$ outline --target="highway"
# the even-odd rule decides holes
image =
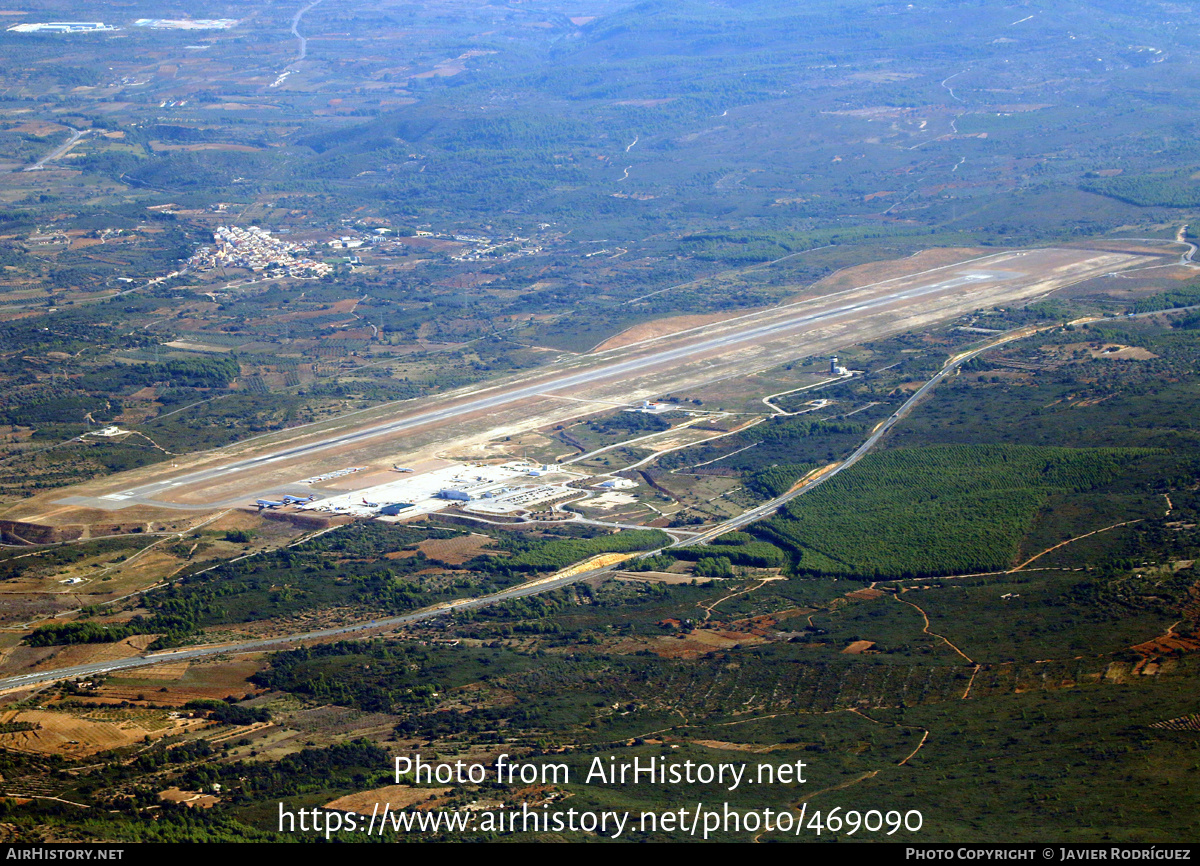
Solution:
[[[74,679],[167,662],[188,661],[218,655],[276,650],[301,641],[348,637],[362,638],[375,633],[451,614],[456,611],[477,609],[508,600],[542,593],[610,571],[614,565],[557,579],[543,578],[486,596],[444,603],[403,615],[353,625],[314,631],[280,637],[178,649],[112,661],[106,661],[42,671],[0,679],[0,692],[40,685],[64,679]]]
[[[24,167],[21,171],[28,172],[42,170],[47,162],[53,161],[58,159],[67,153],[78,141],[86,132],[72,127],[67,127],[71,129],[71,134],[68,141],[56,147],[36,162],[28,166]]]

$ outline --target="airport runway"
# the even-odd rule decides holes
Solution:
[[[597,387],[617,384],[658,371],[673,371],[691,364],[729,357],[765,343],[785,341],[793,359],[813,353],[802,340],[833,325],[845,328],[870,319],[904,318],[911,311],[958,313],[967,301],[970,308],[986,307],[996,302],[1032,297],[1077,281],[1141,263],[1143,257],[1086,250],[1048,249],[999,253],[782,307],[735,316],[722,323],[560,363],[515,382],[486,386],[469,394],[427,399],[425,408],[396,407],[397,416],[349,429],[344,423],[331,432],[290,433],[293,443],[255,455],[236,458],[217,452],[198,456],[212,464],[92,496],[71,496],[59,502],[114,509],[140,504],[176,508],[207,509],[241,503],[280,489],[277,471],[269,480],[260,474],[337,452],[352,466],[354,448],[382,439],[513,408],[540,397],[577,396]],[[217,492],[195,502],[195,491],[210,488]],[[229,485],[244,479],[231,499]],[[298,468],[294,480],[305,476]]]
[[[456,611],[477,610],[511,599],[538,594],[619,569],[621,562],[565,577],[535,580],[485,596],[460,600],[392,617],[378,619],[371,622],[276,637],[216,645],[206,645],[134,656],[127,658],[31,672],[0,678],[0,692],[36,686],[67,678],[72,679],[168,662],[199,659],[216,655],[278,650],[297,642],[338,638],[363,638],[381,631],[452,614]],[[690,546],[709,543],[721,535],[768,516],[789,500],[815,489],[841,471],[847,469],[868,453],[885,433],[914,407],[943,379],[971,358],[1016,339],[1036,333],[1035,328],[1012,332],[977,349],[961,354],[948,363],[916,392],[847,459],[834,470],[817,481],[776,498],[704,532],[673,543],[671,547]],[[649,551],[644,555],[652,555],[658,551]]]

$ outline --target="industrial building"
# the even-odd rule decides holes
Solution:
[[[659,414],[676,410],[681,408],[675,404],[659,402],[648,400],[643,400],[639,406],[629,409],[623,410],[629,412],[636,412],[648,414]]]
[[[593,486],[598,489],[610,490],[629,489],[638,486],[633,480],[621,477],[615,477],[600,482]]]
[[[197,30],[216,29],[231,29],[239,23],[239,19],[153,19],[143,18],[135,20],[134,25],[140,27],[147,27],[153,29]]]
[[[6,32],[31,33],[77,33],[115,31],[117,27],[99,22],[47,22],[43,23],[30,23],[18,24],[8,28]]]
[[[512,461],[504,464],[451,464],[426,472],[419,472],[353,492],[339,493],[317,501],[300,504],[301,509],[389,519],[407,519],[456,507],[482,515],[511,515],[577,495],[579,491],[567,485],[587,476],[560,467],[539,465],[526,461]],[[558,477],[550,482],[528,483],[528,478],[536,473],[539,477],[551,474]],[[326,473],[330,480],[344,472]]]
[[[380,508],[378,512],[378,516],[399,516],[405,511],[415,507],[413,503],[398,502],[386,505]]]

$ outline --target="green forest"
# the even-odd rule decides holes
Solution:
[[[811,492],[785,505],[779,516],[754,524],[754,532],[791,552],[797,573],[851,576],[867,580],[997,571],[1015,564],[1019,544],[1051,492],[1085,493],[1105,486],[1156,452],[1145,449],[1072,449],[1045,447],[980,445],[896,449],[870,455]]]

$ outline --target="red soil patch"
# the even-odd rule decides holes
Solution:
[[[846,593],[846,597],[862,600],[874,600],[886,594],[878,589],[864,588],[862,589]]]
[[[418,549],[429,559],[451,566],[458,566],[480,555],[494,555],[498,552],[485,549],[492,540],[487,536],[469,535],[446,539],[429,539],[417,545]]]

